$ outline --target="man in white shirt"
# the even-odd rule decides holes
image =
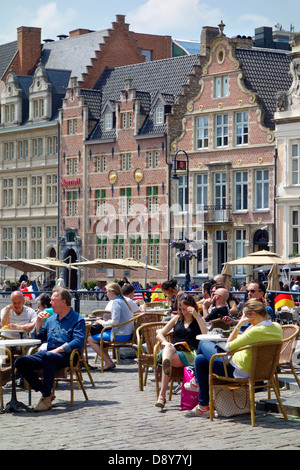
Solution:
[[[7,326],[9,330],[25,330],[27,337],[29,332],[33,330],[36,320],[37,316],[35,310],[30,307],[24,305],[25,300],[22,292],[18,291],[14,291],[11,295],[11,304],[5,307],[1,311],[1,328]],[[18,333],[5,332],[5,336],[10,338],[19,337]]]

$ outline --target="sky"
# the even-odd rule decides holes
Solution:
[[[125,20],[130,26],[130,30],[135,32],[165,35],[170,35],[173,39],[200,40],[201,31],[203,26],[217,26],[222,19],[225,26],[224,32],[229,38],[238,35],[253,36],[256,28],[263,26],[274,27],[279,24],[285,30],[289,31],[292,24],[295,32],[300,31],[300,2],[296,0],[253,0],[249,2],[243,2],[239,0],[97,0],[9,0],[0,0],[0,45],[16,40],[18,26],[33,26],[42,28],[42,40],[49,38],[56,40],[59,34],[67,34],[74,29],[81,28],[93,30],[101,30],[110,28],[118,13],[126,16]]]

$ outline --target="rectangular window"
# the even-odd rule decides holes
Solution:
[[[292,254],[295,256],[299,254],[300,254],[300,244],[299,246],[300,240],[300,219],[299,215],[300,211],[298,210],[293,210],[292,213],[292,229],[291,227],[292,233]]]
[[[269,208],[269,170],[258,170],[256,171],[255,172],[255,208],[256,210],[267,209]]]
[[[197,211],[206,210],[208,202],[208,175],[206,174],[200,174],[196,175],[196,209]]]
[[[155,109],[155,125],[160,125],[164,124],[164,110],[163,106],[157,106]]]
[[[291,177],[292,185],[299,185],[300,183],[300,145],[296,143],[292,144],[292,155],[291,159],[292,167]]]
[[[127,170],[131,170],[132,168],[132,155],[129,153],[123,153],[125,154],[121,154],[121,170],[125,171]]]
[[[133,123],[132,112],[123,112],[125,113],[121,113],[121,121],[122,129],[127,129],[132,127]]]
[[[146,193],[147,197],[146,201],[148,212],[149,214],[153,213],[157,213],[159,208],[159,207],[158,186],[148,186],[146,189]]]
[[[77,191],[68,191],[67,194],[67,216],[76,216],[77,214],[78,209],[77,196]]]
[[[107,112],[105,115],[104,124],[105,131],[109,131],[112,130],[113,125],[113,121],[112,114],[111,112]]]
[[[238,211],[243,210],[247,210],[248,206],[248,172],[246,171],[241,171],[239,172],[235,172],[235,210]]]
[[[31,180],[31,185],[32,201],[32,205],[41,205],[43,202],[43,180],[42,176],[33,176]]]
[[[99,216],[103,216],[106,212],[106,190],[104,189],[100,189],[96,190],[96,215]]]
[[[130,257],[135,258],[133,259],[141,260],[142,256],[141,236],[139,235],[130,235]]]
[[[216,122],[216,147],[220,147],[227,146],[228,144],[228,117],[227,113],[222,115],[218,115],[217,114],[215,124]]]
[[[228,94],[228,87],[229,81],[228,76],[218,76],[220,77],[216,77],[214,83],[214,96],[215,98],[227,96]]]
[[[56,174],[52,174],[54,175],[46,175],[46,192],[47,204],[57,204],[58,200],[58,190],[57,181],[58,179]]]
[[[240,112],[236,113],[236,145],[244,145],[248,143],[248,112],[246,111],[244,112]]]
[[[13,258],[13,231],[12,227],[8,227],[3,229],[3,254],[4,258]]]
[[[158,151],[148,151],[147,150],[146,155],[147,168],[157,168],[158,166],[159,158],[158,160],[159,155]]]
[[[68,122],[68,134],[71,135],[76,134],[77,132],[77,119],[70,119]]]
[[[67,159],[66,164],[67,162],[67,174],[70,175],[76,175],[78,171],[78,158],[76,157],[71,158]]]
[[[181,211],[186,211],[187,209],[188,196],[187,189],[187,176],[179,176],[178,187],[178,193],[177,200]]]
[[[246,243],[245,245],[246,239],[246,230],[242,229],[243,230],[236,230],[235,233],[235,258],[237,259],[246,256]],[[239,265],[235,267],[236,274],[246,274],[246,266],[244,265]]]
[[[197,149],[208,148],[208,122],[209,124],[208,116],[201,116],[196,119],[196,147]]]
[[[197,231],[196,239],[200,241],[203,241],[203,243],[197,250],[197,273],[199,274],[203,274],[208,273],[208,264],[207,235],[207,231]]]
[[[132,199],[131,197],[132,193],[131,188],[121,188],[120,191],[120,213],[124,215],[129,214],[131,213],[132,203]]]
[[[153,235],[149,235],[148,240],[148,261],[150,265],[154,265],[155,266],[159,265],[160,261],[160,252],[159,241],[159,237],[158,233]]]

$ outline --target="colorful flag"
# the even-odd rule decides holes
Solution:
[[[281,293],[276,296],[274,300],[275,310],[277,310],[284,306],[287,306],[291,308],[294,308],[294,304],[292,296],[289,294]]]
[[[166,300],[165,299],[165,297],[163,293],[155,293],[151,294],[151,302],[156,301]],[[151,288],[151,291],[161,291],[161,283]]]

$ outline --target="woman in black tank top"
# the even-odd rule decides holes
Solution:
[[[156,405],[157,407],[164,408],[166,401],[166,393],[171,374],[172,366],[177,367],[182,367],[194,364],[194,360],[196,356],[198,344],[196,336],[207,332],[206,323],[202,317],[198,312],[198,308],[195,300],[192,295],[183,295],[179,298],[178,307],[178,315],[174,315],[168,323],[157,333],[157,338],[161,343],[164,348],[158,356],[158,361],[162,359],[162,375],[161,388]],[[171,331],[173,329],[173,337],[172,342],[167,341],[166,337]],[[188,351],[184,346],[177,343],[188,343]]]

